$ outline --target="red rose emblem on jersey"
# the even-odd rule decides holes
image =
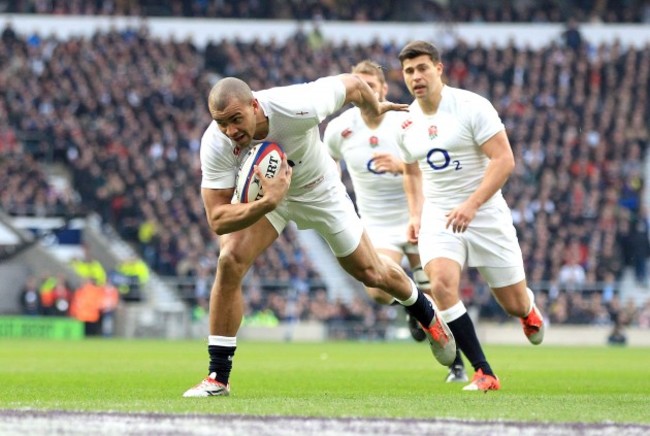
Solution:
[[[437,126],[433,125],[430,125],[428,129],[429,138],[432,139],[436,138],[438,135],[438,130]]]
[[[379,140],[377,136],[371,136],[369,139],[369,144],[371,147],[375,147],[378,146]]]

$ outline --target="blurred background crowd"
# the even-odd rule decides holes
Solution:
[[[0,203],[0,208],[9,214],[41,216],[98,212],[124,239],[132,243],[150,269],[160,275],[181,277],[179,291],[194,306],[196,318],[204,314],[219,247],[205,222],[200,195],[199,150],[201,135],[210,121],[205,98],[216,77],[235,75],[257,89],[308,81],[324,75],[348,72],[359,60],[370,59],[384,66],[392,101],[411,102],[402,80],[397,55],[401,47],[391,43],[334,44],[322,38],[317,29],[299,31],[285,42],[219,40],[199,49],[189,41],[162,41],[149,35],[145,26],[124,31],[99,32],[89,38],[60,39],[46,34],[17,35],[8,21],[0,37],[0,121]],[[638,287],[648,288],[649,218],[644,202],[646,150],[649,138],[650,100],[650,47],[624,47],[615,41],[596,46],[583,39],[575,22],[555,42],[538,49],[470,45],[452,33],[440,43],[448,84],[475,91],[492,101],[505,123],[518,165],[504,190],[518,232],[528,276],[551,323],[606,324],[625,323],[650,327],[650,303],[620,302],[617,286],[625,269],[632,268]],[[235,18],[288,18],[358,20],[422,20],[559,22],[570,14],[582,21],[635,22],[650,20],[650,1],[603,2],[599,1],[535,2],[484,2],[478,8],[473,1],[445,2],[422,1],[422,12],[411,16],[417,9],[401,8],[396,1],[361,2],[319,1],[222,2],[201,0],[176,2],[16,0],[0,2],[5,11],[26,13],[163,15]],[[246,283],[247,323],[272,323],[283,320],[361,321],[366,335],[376,335],[376,326],[400,316],[393,307],[377,307],[360,296],[349,302],[329,301],[319,274],[293,228],[288,228],[279,240],[256,261]],[[474,270],[464,276],[463,299],[484,318],[501,320],[505,317]],[[74,181],[69,187],[48,183],[45,165],[63,165]]]
[[[173,16],[209,18],[310,20],[315,18],[330,20],[359,21],[438,21],[461,22],[563,22],[569,15],[579,21],[606,22],[650,22],[650,3],[645,0],[443,0],[411,0],[407,4],[399,0],[358,0],[354,1],[338,0],[244,0],[234,1],[212,0],[5,0],[0,3],[0,12],[49,14],[156,16]]]

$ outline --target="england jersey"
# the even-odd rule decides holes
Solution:
[[[408,205],[403,189],[403,176],[399,174],[378,171],[375,167],[373,155],[379,152],[392,154],[399,158],[399,143],[401,136],[401,123],[407,114],[398,112],[387,112],[377,128],[369,128],[364,121],[358,108],[353,108],[346,111],[328,124],[324,136],[324,141],[335,160],[344,160],[352,181],[356,195],[357,206],[362,219],[367,225],[378,226],[390,226],[408,223]]]
[[[437,112],[433,115],[423,114],[417,101],[411,104],[408,118],[402,125],[403,138],[400,147],[402,159],[408,163],[418,162],[423,178],[423,191],[426,201],[442,209],[451,209],[466,200],[479,186],[484,176],[489,159],[480,148],[486,141],[505,128],[498,114],[490,102],[477,94],[445,85],[442,90],[442,96]],[[505,203],[500,189],[483,207],[496,203]]]
[[[273,141],[281,145],[293,165],[292,177],[287,198],[293,199],[309,195],[310,190],[326,180],[338,177],[337,167],[320,140],[318,124],[329,115],[339,109],[345,100],[346,93],[345,86],[338,77],[326,77],[310,83],[273,88],[253,93],[254,97],[259,101],[261,108],[268,119],[269,132],[266,138],[254,141],[247,147],[242,149],[219,130],[216,122],[212,121],[202,137],[200,154],[202,174],[201,187],[215,189],[234,188],[237,171],[247,152],[252,146],[265,141]]]

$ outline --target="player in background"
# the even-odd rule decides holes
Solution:
[[[421,292],[431,294],[429,280],[421,267],[417,246],[407,240],[407,229],[409,217],[407,201],[404,193],[402,173],[402,162],[399,157],[399,142],[401,138],[401,127],[405,114],[401,112],[387,112],[377,116],[362,113],[358,107],[352,107],[329,122],[324,133],[324,141],[336,162],[345,161],[355,192],[358,211],[369,237],[377,252],[398,264],[406,257],[413,273],[413,278]],[[367,59],[353,66],[352,72],[365,81],[380,101],[385,101],[388,89],[382,68]],[[446,382],[464,382],[468,380],[459,350],[446,378]],[[394,297],[378,288],[366,287],[367,294],[378,304],[389,305],[395,302]],[[415,341],[424,341],[425,335],[415,319],[409,316],[407,311],[409,329]]]
[[[504,126],[494,108],[488,100],[474,93],[445,85],[442,80],[443,68],[437,48],[426,41],[415,41],[406,45],[399,54],[405,84],[415,98],[403,127],[403,141],[400,146],[404,167],[404,182],[410,210],[409,239],[418,244],[424,270],[431,281],[431,288],[440,312],[455,336],[458,346],[468,358],[476,371],[472,381],[464,390],[497,390],[501,384],[487,361],[477,337],[474,326],[459,295],[459,283],[463,266],[476,267],[489,286],[496,299],[508,314],[520,318],[525,334],[531,343],[539,344],[543,341],[544,327],[542,315],[535,305],[533,292],[527,287],[522,256],[510,211],[500,191],[514,168],[514,158]]]
[[[202,174],[201,191],[208,223],[219,238],[220,250],[215,278],[209,303],[208,374],[200,383],[183,394],[188,397],[227,396],[231,390],[229,382],[243,310],[242,279],[258,255],[275,241],[290,219],[299,227],[314,229],[324,238],[344,269],[367,286],[381,289],[394,297],[425,327],[433,355],[444,365],[449,365],[454,359],[456,348],[453,336],[436,312],[431,300],[422,293],[398,265],[386,258],[379,258],[371,243],[340,179],[337,168],[320,139],[319,123],[348,103],[355,104],[364,113],[375,117],[389,110],[405,110],[407,106],[378,100],[366,83],[354,74],[345,74],[323,78],[306,84],[273,88],[253,93],[246,82],[232,77],[222,79],[215,84],[208,97],[209,110],[213,120],[202,137],[200,154]],[[266,179],[256,167],[264,194],[259,200],[248,203],[232,203],[236,175],[247,150],[253,145],[263,141],[273,141],[283,146],[285,152],[277,177]]]

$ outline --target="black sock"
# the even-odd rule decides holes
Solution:
[[[462,358],[460,349],[457,347],[456,353],[456,357],[454,361],[450,367],[463,367],[464,369],[464,363]]]
[[[418,296],[416,301],[413,305],[409,306],[404,306],[406,311],[419,322],[422,326],[428,327],[431,323],[433,319],[435,313],[433,307],[430,302],[421,291],[418,290]]]
[[[232,367],[232,360],[235,353],[236,347],[209,345],[208,350],[210,358],[209,373],[216,372],[216,380],[224,384],[228,384],[229,377]]]
[[[458,347],[463,352],[470,362],[475,370],[482,369],[483,373],[489,375],[494,375],[487,361],[477,337],[473,323],[467,312],[456,320],[447,323],[454,336]]]

